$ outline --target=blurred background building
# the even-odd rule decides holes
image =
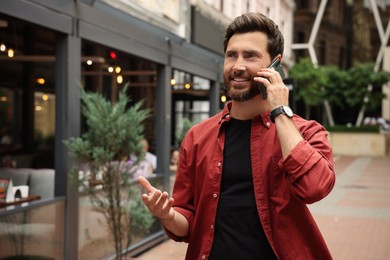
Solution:
[[[277,23],[285,38],[284,67],[287,74],[290,67],[300,58],[313,56],[318,64],[333,64],[341,68],[348,68],[358,62],[376,61],[387,26],[390,8],[389,1],[362,1],[246,0],[240,1],[222,0],[1,0],[0,5],[0,139],[0,177],[12,169],[12,176],[24,174],[17,182],[27,182],[26,171],[31,187],[35,182],[41,185],[37,192],[42,198],[25,206],[0,207],[0,258],[11,256],[22,250],[25,255],[40,255],[54,259],[95,259],[110,258],[113,253],[107,240],[107,231],[97,223],[98,213],[92,211],[86,197],[69,184],[68,175],[71,165],[62,140],[79,135],[86,129],[80,110],[80,86],[90,91],[99,92],[115,103],[120,88],[129,83],[129,94],[134,102],[145,99],[144,107],[153,110],[152,116],[145,123],[145,134],[150,143],[151,151],[157,155],[157,177],[166,188],[169,184],[169,152],[171,147],[177,145],[175,137],[185,118],[198,122],[218,112],[226,102],[222,76],[223,55],[223,33],[226,26],[239,14],[251,11],[264,13]],[[165,238],[163,229],[157,224],[150,234],[135,241],[128,250],[134,254],[154,245]],[[308,43],[321,5],[325,14],[318,24],[318,33],[312,43],[315,55],[310,55],[310,49],[299,45]],[[377,2],[382,31],[378,30],[372,4]],[[383,106],[389,110],[388,100]],[[386,65],[390,68],[389,56]]]

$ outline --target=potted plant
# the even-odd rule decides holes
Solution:
[[[81,88],[82,113],[85,117],[87,130],[80,137],[68,139],[64,141],[75,164],[71,172],[71,178],[89,197],[93,208],[104,216],[106,227],[111,235],[113,247],[115,247],[116,259],[120,259],[124,249],[129,248],[133,237],[145,234],[152,225],[153,219],[141,201],[132,177],[136,170],[143,152],[141,142],[144,129],[143,122],[149,115],[149,111],[141,109],[142,101],[129,107],[130,100],[126,93],[127,86],[120,91],[117,103],[113,104],[97,93],[86,92]],[[130,155],[134,155],[138,159],[130,164],[126,159]]]
[[[183,140],[186,134],[191,127],[195,125],[195,123],[191,121],[191,120],[186,117],[184,117],[182,121],[182,124],[178,126],[175,138],[175,142],[177,147],[180,147]]]

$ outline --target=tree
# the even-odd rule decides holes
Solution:
[[[142,159],[142,146],[140,141],[143,137],[144,126],[143,122],[149,115],[149,111],[141,109],[142,101],[128,108],[130,100],[126,94],[127,86],[119,92],[119,101],[113,105],[98,93],[87,93],[81,88],[82,112],[86,119],[87,131],[81,137],[68,139],[64,141],[69,151],[71,157],[75,162],[75,166],[71,172],[71,179],[88,194],[94,209],[103,214],[108,229],[112,236],[112,240],[117,259],[121,258],[122,250],[129,247],[133,237],[147,232],[152,223],[152,218],[141,201],[132,177],[135,172],[140,159],[132,164],[123,159],[133,154]],[[101,188],[97,189],[97,183]],[[101,174],[101,179],[97,178]]]
[[[188,131],[195,123],[191,121],[191,120],[187,118],[183,118],[182,124],[181,128],[178,128],[177,130],[176,139],[176,143],[178,147],[180,147],[183,140],[185,136]]]
[[[340,70],[334,66],[324,66],[319,68],[321,73],[323,73],[325,78],[324,83],[323,81],[322,91],[324,95],[324,101],[323,101],[327,114],[329,126],[334,126],[335,124],[333,113],[333,109],[335,106],[343,108],[345,103],[343,98],[343,94],[346,88],[345,79],[346,75],[346,71]]]
[[[379,107],[380,107],[382,99],[386,97],[381,90],[383,85],[390,81],[390,72],[382,71],[374,72],[374,64],[368,63],[364,64],[359,64],[351,68],[348,72],[348,76],[346,79],[346,84],[351,87],[346,93],[346,101],[350,106],[355,107],[361,107],[359,115],[357,117],[356,126],[360,126],[362,120],[358,117],[363,117],[366,109],[369,111],[373,111]]]
[[[304,58],[294,65],[289,72],[291,77],[296,81],[297,85],[297,100],[303,100],[305,107],[305,118],[310,118],[311,107],[320,105],[324,100],[325,94],[322,90],[322,88],[326,82],[326,78],[324,74],[321,69],[315,68],[312,62],[308,58]]]
[[[359,106],[364,105],[368,111],[374,111],[380,107],[382,99],[386,97],[381,91],[382,86],[390,80],[390,73],[382,71],[378,72],[373,71],[373,64],[360,64],[351,68],[347,71],[341,70],[334,66],[322,66],[315,68],[309,59],[302,59],[291,68],[290,76],[296,80],[298,87],[298,98],[304,101],[306,108],[306,118],[310,118],[310,114],[307,110],[312,106],[316,106],[322,103],[324,103],[330,125],[333,126],[333,115],[332,108],[339,107],[341,110],[346,109],[351,110],[359,108]]]

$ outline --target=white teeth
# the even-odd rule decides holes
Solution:
[[[242,82],[247,80],[243,78],[242,78],[234,78],[234,81]]]

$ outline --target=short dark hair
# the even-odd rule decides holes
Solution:
[[[283,55],[284,45],[284,38],[277,25],[270,19],[264,15],[260,13],[256,13],[250,12],[237,17],[234,20],[225,30],[224,43],[224,52],[226,52],[227,46],[231,37],[235,34],[254,32],[258,31],[266,34],[268,38],[268,51],[272,59],[279,54]]]

